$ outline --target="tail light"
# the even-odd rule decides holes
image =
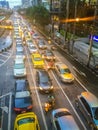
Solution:
[[[27,109],[32,109],[33,107],[31,104],[30,107],[29,105]]]
[[[14,110],[18,112],[19,111],[21,111],[21,109],[19,108],[14,108]]]

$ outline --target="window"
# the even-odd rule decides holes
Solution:
[[[56,126],[57,130],[61,130],[60,126],[59,125],[58,121],[55,121]]]
[[[90,115],[92,116],[91,110],[90,107],[86,101],[82,96],[81,98],[80,98],[83,104]]]

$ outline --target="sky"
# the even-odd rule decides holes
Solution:
[[[10,8],[13,8],[13,6],[20,5],[21,5],[21,0],[5,0],[9,2]]]

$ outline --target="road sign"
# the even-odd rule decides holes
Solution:
[[[94,41],[98,42],[98,35],[91,35],[88,37]]]

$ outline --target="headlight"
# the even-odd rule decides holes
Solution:
[[[39,87],[40,90],[43,90],[42,87]]]
[[[53,89],[53,86],[51,86],[51,89]]]

